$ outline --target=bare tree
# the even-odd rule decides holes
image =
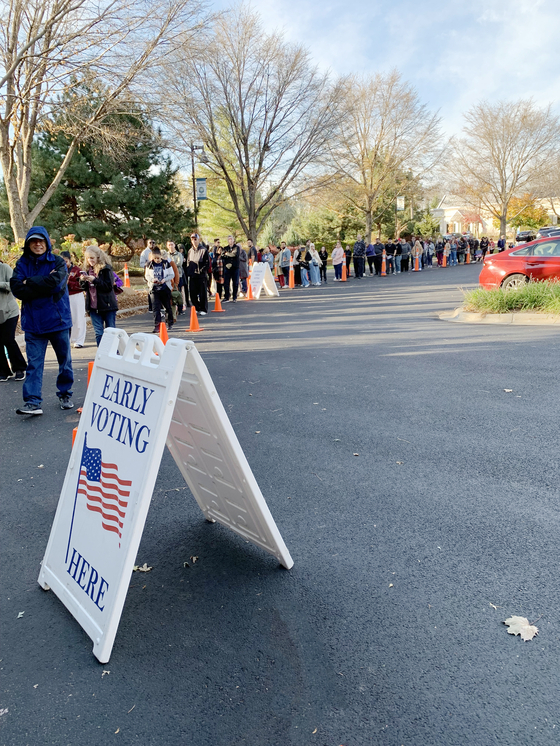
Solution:
[[[306,190],[303,175],[310,166],[316,164],[334,133],[340,113],[341,84],[330,85],[327,75],[322,75],[311,65],[308,53],[303,47],[286,43],[280,33],[265,34],[259,17],[245,7],[241,6],[217,20],[202,52],[187,45],[169,61],[162,86],[167,125],[174,131],[174,148],[181,142],[187,151],[194,137],[204,145],[208,159],[207,167],[224,180],[233,206],[230,210],[233,219],[237,219],[246,236],[256,241],[260,230],[273,211],[289,197]]]
[[[0,159],[15,239],[22,239],[58,186],[78,144],[84,139],[96,134],[111,139],[116,134],[102,125],[110,113],[127,110],[131,99],[137,99],[137,91],[147,86],[146,75],[174,48],[178,38],[194,32],[204,21],[200,0],[4,0],[0,6]],[[28,205],[32,166],[32,145],[35,134],[45,127],[55,107],[59,110],[63,99],[69,104],[65,123],[72,142],[52,182],[34,206]],[[70,95],[84,79],[88,82],[88,99]]]
[[[477,209],[481,207],[489,212],[500,224],[500,233],[505,236],[510,203],[513,198],[536,188],[542,172],[547,171],[549,161],[558,157],[560,145],[560,122],[558,117],[553,115],[550,108],[538,109],[532,100],[521,100],[515,103],[499,102],[493,104],[482,102],[472,107],[465,115],[466,124],[463,130],[463,136],[455,141],[454,154],[449,172],[454,184],[453,191]]]
[[[425,105],[421,104],[415,90],[402,79],[398,71],[363,78],[355,77],[350,80],[346,90],[345,107],[346,111],[340,136],[331,142],[330,159],[337,178],[330,186],[340,193],[364,215],[366,239],[370,241],[376,215],[386,209],[385,198],[394,191],[402,174],[407,172],[415,176],[425,174],[442,155],[439,115],[430,113]]]

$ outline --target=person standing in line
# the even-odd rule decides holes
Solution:
[[[252,240],[248,238],[247,243],[247,261],[253,264],[260,261],[259,256],[259,251],[257,247],[255,247]]]
[[[22,301],[21,325],[24,332],[28,361],[23,390],[24,405],[15,411],[21,415],[42,415],[42,385],[45,355],[49,341],[54,350],[60,367],[56,383],[60,407],[65,410],[73,408],[71,388],[74,380],[71,357],[70,334],[72,322],[67,284],[68,272],[63,258],[53,253],[49,235],[44,226],[30,228],[25,240],[22,257],[17,261],[10,283],[10,288],[14,296]]]
[[[350,269],[352,258],[352,250],[349,245],[347,245],[344,254],[345,252],[345,257],[347,274],[347,278],[351,277]]]
[[[375,274],[379,276],[381,275],[382,267],[383,252],[385,248],[384,244],[381,242],[380,237],[377,237],[376,242],[374,245],[374,252],[375,250],[374,260]]]
[[[445,258],[445,266],[448,267],[450,266],[451,249],[451,245],[450,241],[447,241],[444,246],[443,255]]]
[[[310,257],[309,262],[309,266],[310,280],[312,285],[317,286],[321,286],[320,272],[320,268],[322,264],[320,257],[313,243],[310,243],[309,248],[309,252]]]
[[[422,271],[422,258],[423,250],[420,241],[416,238],[412,251],[414,262],[414,271],[416,268],[416,260],[418,260],[418,271]]]
[[[79,267],[73,264],[71,255],[69,251],[62,251],[60,254],[65,261],[68,272],[68,288],[72,320],[72,326],[70,340],[71,345],[75,348],[84,348],[87,327],[86,320],[85,295],[80,285],[81,271]]]
[[[411,253],[411,245],[406,239],[401,245],[402,249],[401,266],[401,272],[409,272],[409,264]]]
[[[319,257],[321,261],[320,270],[320,281],[327,283],[327,269],[328,253],[324,245],[319,252]]]
[[[366,248],[366,257],[369,269],[370,275],[371,276],[375,273],[373,268],[374,264],[375,250],[374,245],[370,242]]]
[[[289,288],[289,273],[291,256],[291,252],[284,241],[282,241],[280,246],[279,259],[279,267],[283,275],[284,281],[284,286]]]
[[[505,251],[506,245],[506,240],[504,235],[501,235],[497,243],[498,251],[498,253]]]
[[[86,293],[86,309],[89,313],[91,322],[95,333],[97,346],[99,346],[105,328],[115,328],[118,305],[114,289],[114,282],[113,271],[110,258],[96,245],[90,245],[85,249],[80,281],[80,286]]]
[[[222,254],[224,265],[224,303],[229,302],[237,302],[239,279],[239,261],[240,249],[239,245],[235,243],[232,234],[228,238],[228,246],[224,248]]]
[[[386,255],[386,269],[387,275],[391,274],[395,274],[395,258],[396,248],[392,241],[389,240],[385,245]]]
[[[458,246],[457,241],[455,237],[453,237],[450,242],[450,264],[453,266],[457,266],[458,262],[457,256]]]
[[[161,310],[164,308],[166,312],[168,329],[172,328],[174,321],[171,300],[172,284],[174,277],[174,271],[169,261],[163,257],[161,250],[155,246],[151,253],[149,262],[145,265],[145,278],[148,286],[148,290],[152,300],[152,305],[154,316],[154,323],[153,334],[159,334],[159,327],[162,322]]]
[[[342,275],[342,269],[345,257],[343,248],[340,241],[337,241],[334,249],[331,256],[331,260],[335,274],[334,281],[341,281]]]
[[[139,259],[140,268],[144,269],[148,261],[150,261],[150,255],[153,248],[157,245],[154,239],[148,239],[146,244],[146,248],[141,252]]]
[[[360,279],[363,278],[365,261],[366,247],[361,234],[358,234],[356,242],[354,243],[353,252],[354,271],[356,279]]]
[[[198,233],[194,232],[191,236],[191,247],[187,256],[187,271],[189,278],[189,285],[191,296],[191,303],[199,315],[206,315],[208,311],[208,295],[207,288],[208,276],[210,269],[210,262],[209,253],[207,248],[202,241]],[[235,287],[234,291],[236,295],[237,288]]]
[[[19,307],[10,288],[10,279],[13,274],[12,268],[0,259],[0,382],[6,382],[12,378],[18,381],[25,381],[27,364],[16,340],[15,336],[19,314]]]
[[[240,246],[239,259],[239,279],[241,284],[241,288],[242,292],[238,295],[242,297],[247,294],[248,290],[248,285],[247,280],[249,276],[248,263],[248,256],[246,251]]]
[[[185,260],[183,252],[179,248],[173,241],[167,241],[167,250],[170,262],[172,262],[176,265],[178,273],[178,277],[173,289],[179,292],[181,296],[181,300],[177,297],[177,312],[179,316],[184,313],[183,301],[184,275],[183,269]]]
[[[401,273],[402,261],[402,246],[401,239],[399,238],[394,240],[395,256],[394,254],[395,267],[395,273]]]
[[[435,248],[437,259],[437,264],[440,268],[442,266],[444,245],[440,236],[437,240]]]
[[[306,246],[302,246],[300,249],[298,260],[300,270],[300,274],[301,282],[302,287],[306,288],[310,287],[309,274],[309,268],[311,259],[311,255],[309,251]]]
[[[221,300],[224,290],[224,267],[222,251],[223,251],[220,245],[219,239],[214,239],[214,254],[212,264],[212,272],[216,287],[216,293],[219,299]]]
[[[433,241],[431,237],[428,240],[428,245],[426,254],[427,256],[427,263],[429,267],[433,267],[433,257],[435,253],[435,246]]]
[[[300,259],[302,255],[302,250],[297,247],[294,248],[293,257],[294,281],[295,288],[302,285]]]
[[[270,269],[273,274],[274,268],[274,257],[268,245],[262,249],[261,254],[261,262],[269,264]]]

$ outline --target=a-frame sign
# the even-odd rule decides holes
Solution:
[[[192,342],[170,339],[165,347],[155,335],[135,334],[130,337],[122,330],[106,329],[99,348],[38,582],[45,589],[52,589],[92,639],[94,654],[102,664],[109,660],[166,442],[194,497],[208,521],[218,521],[276,557],[286,569],[294,565],[238,441],[206,367]]]

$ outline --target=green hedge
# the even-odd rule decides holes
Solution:
[[[504,313],[516,311],[525,311],[560,314],[560,283],[557,279],[552,281],[530,282],[517,289],[495,289],[487,290],[480,288],[465,293],[464,306],[465,310],[469,311],[487,313]]]

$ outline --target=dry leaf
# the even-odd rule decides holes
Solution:
[[[403,465],[404,462],[400,461],[395,462],[399,465]]]
[[[504,621],[504,624],[509,625],[508,633],[514,635],[520,635],[522,640],[527,641],[531,640],[534,636],[538,634],[538,629],[536,626],[530,625],[529,621],[525,618],[516,616],[512,616]]]
[[[42,464],[37,467],[37,468],[41,469],[44,468],[44,465]]]
[[[255,431],[256,434],[258,434],[262,431]]]
[[[512,389],[504,389],[504,393],[505,392],[509,393],[513,391]]]
[[[133,705],[133,707],[129,710],[127,714],[131,714],[129,713],[133,711],[132,710],[137,706],[135,705]]]
[[[23,617],[25,612],[24,611],[20,611],[22,612],[19,612],[17,617],[18,619],[22,617]]]
[[[150,571],[154,568],[152,567],[148,567],[146,562],[143,566],[141,566],[136,565],[133,567],[133,571],[137,571],[146,573]]]
[[[186,567],[190,567],[189,563],[186,560],[183,564],[184,569]]]
[[[102,675],[102,679],[105,675],[109,675],[110,673],[110,671],[108,670],[103,670]]]
[[[391,588],[395,586],[391,583],[390,585],[389,583],[389,588]]]
[[[33,688],[37,688],[38,686],[38,684],[37,684],[33,686]]]
[[[489,604],[493,609],[497,610],[499,607],[489,602]]]
[[[115,734],[118,734],[120,731],[120,726],[115,732]]]
[[[352,455],[356,456],[359,456],[359,453],[355,453]]]
[[[193,565],[197,562],[197,560],[200,558],[197,556],[190,556],[191,561],[192,559]]]
[[[312,733],[313,734],[315,734],[317,732],[317,728],[316,727]]]

